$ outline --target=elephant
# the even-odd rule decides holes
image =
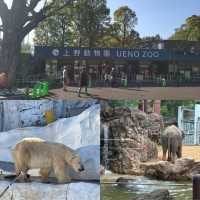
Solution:
[[[166,153],[168,150],[168,161],[172,161],[172,163],[174,163],[177,155],[178,158],[181,158],[182,156],[182,141],[184,137],[184,131],[176,126],[174,125],[172,125],[167,127],[166,128],[161,136],[161,142],[163,153],[163,155],[162,160],[166,161]]]

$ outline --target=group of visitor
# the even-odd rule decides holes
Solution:
[[[86,79],[85,77],[87,76],[87,82],[91,81],[93,86],[98,81],[104,81],[106,86],[110,86],[114,85],[116,78],[117,78],[121,75],[118,73],[120,73],[115,67],[107,66],[104,65],[104,66],[100,68],[100,67],[96,70],[90,68],[86,70],[86,67],[80,67],[80,70],[78,76],[79,81],[75,81],[80,83],[83,78],[84,81],[82,82],[86,82],[85,79]],[[67,91],[66,90],[66,86],[64,85],[69,85],[69,83],[73,80],[77,79],[77,74],[72,74],[71,71],[72,66],[64,66],[63,75],[63,90]],[[83,70],[83,76],[81,79],[82,73]]]
[[[85,94],[88,95],[87,89],[88,87],[88,83],[89,77],[88,79],[88,74],[85,67],[81,70],[80,74],[79,87],[79,88],[77,92],[78,93],[78,97],[81,97],[81,91],[84,86],[85,88]],[[70,78],[69,67],[65,66],[64,65],[63,76],[63,90],[66,91],[67,91],[67,87],[69,86],[70,82]]]
[[[104,86],[111,87],[116,87],[117,85],[117,81],[119,77],[123,80],[127,79],[127,75],[123,72],[121,72],[114,67],[110,68],[110,66],[105,66],[99,71],[95,73],[95,71],[91,72],[84,67],[80,70],[80,73],[78,78],[79,88],[78,93],[77,91],[79,98],[81,95],[81,91],[83,87],[85,88],[85,92],[88,96],[88,87],[89,83],[94,86],[97,80],[102,81],[104,82]],[[68,87],[72,78],[70,72],[70,67],[68,66],[64,66],[63,73],[63,90],[66,91],[67,91],[67,87]]]

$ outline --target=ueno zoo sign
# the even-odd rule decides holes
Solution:
[[[46,47],[36,46],[35,49],[35,55],[39,57],[46,58],[50,58],[54,59],[59,58],[78,58],[83,59],[81,58],[90,59],[116,59],[143,60],[166,60],[170,58],[170,53],[164,50],[146,49],[132,49],[112,48],[76,48],[68,47],[64,48],[50,47]]]

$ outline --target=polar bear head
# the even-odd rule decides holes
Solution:
[[[80,156],[77,154],[75,154],[72,158],[70,162],[71,167],[77,172],[79,172],[84,171],[84,167],[82,163],[81,162]]]

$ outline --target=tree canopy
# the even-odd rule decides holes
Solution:
[[[117,29],[118,38],[119,36],[121,39],[121,46],[125,47],[127,43],[128,44],[129,44],[128,40],[131,38],[137,37],[139,34],[134,30],[135,26],[137,23],[138,19],[137,19],[135,11],[134,11],[127,6],[123,6],[119,8],[114,12],[114,22],[113,26]]]
[[[161,100],[161,114],[162,114],[164,118],[168,119],[172,118],[170,119],[176,119],[178,114],[178,107],[181,106],[186,106],[190,108],[194,108],[195,102],[196,101],[188,100],[183,101],[181,100],[171,101],[167,100],[163,100],[162,102]]]
[[[36,28],[34,33],[35,33],[34,41],[35,45],[42,45],[46,46],[50,45],[59,46],[65,46],[68,41],[68,39],[70,36],[71,31],[70,30],[72,14],[72,6],[68,6],[57,12],[56,15],[51,16],[47,18],[39,24]],[[63,2],[62,0],[57,0],[57,3],[54,5],[55,9],[61,7]]]
[[[170,37],[170,39],[175,40],[183,40],[196,41],[200,41],[200,16],[195,15],[191,15],[193,16],[187,18],[184,24],[182,24],[180,28],[176,29],[174,34]]]
[[[67,45],[74,46],[86,46],[93,47],[97,46],[97,42],[104,32],[104,30],[110,22],[109,10],[106,6],[106,0],[97,0],[93,1],[83,0],[79,0],[72,6],[64,9],[56,15],[49,18],[41,23],[38,27],[35,32],[35,38],[34,40],[36,44],[45,45],[57,45],[62,46]]]
[[[65,44],[70,46],[89,47],[133,47],[135,43],[139,40],[139,33],[135,30],[135,26],[137,23],[137,19],[135,11],[131,10],[128,6],[123,6],[116,10],[113,17],[114,21],[112,21],[110,15],[110,10],[106,7],[107,3],[106,0],[94,0],[96,1],[79,0],[71,7],[64,9],[55,16],[53,16],[42,22],[38,27],[35,32],[35,44],[46,45],[61,45]],[[58,22],[60,17],[64,17],[63,23],[68,23],[68,29],[65,29],[65,34],[63,34],[63,28],[62,23]],[[60,32],[60,37],[53,32]],[[61,38],[65,40],[64,43]]]

